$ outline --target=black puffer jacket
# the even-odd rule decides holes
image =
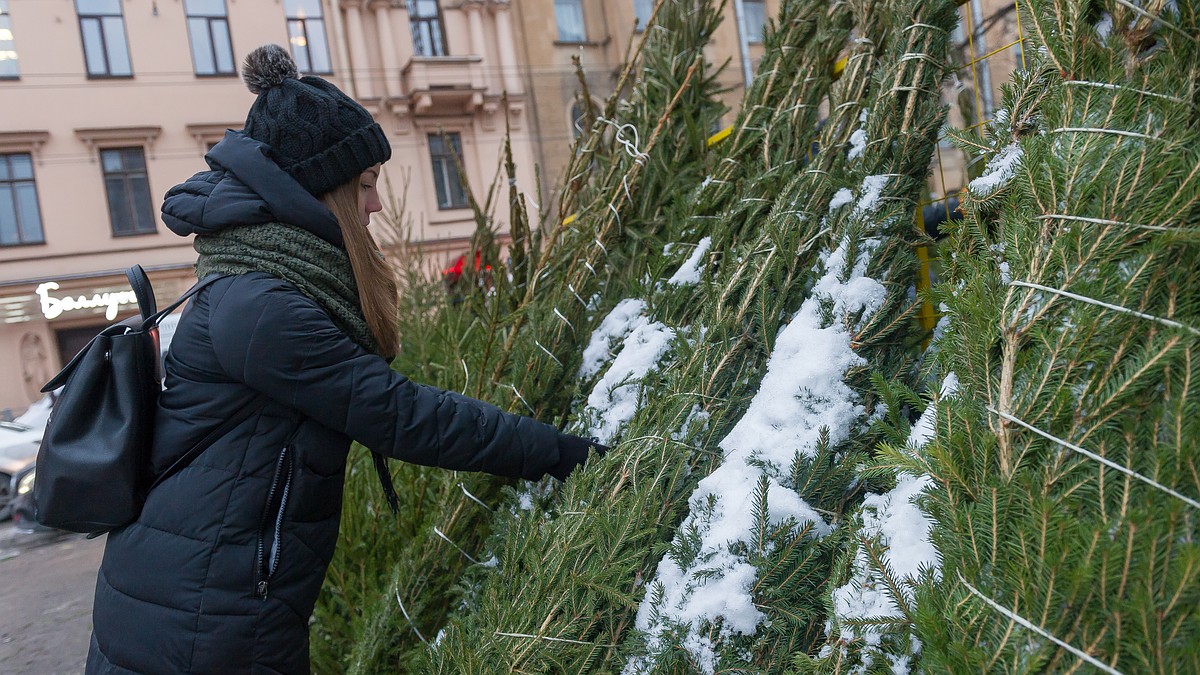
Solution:
[[[288,283],[259,272],[217,280],[194,298],[182,317],[166,361],[166,386],[157,415],[154,463],[161,471],[214,428],[263,395],[269,403],[151,493],[137,522],[109,534],[97,585],[88,673],[308,673],[308,621],[337,539],[346,458],[351,439],[395,458],[426,465],[536,479],[559,461],[558,432],[552,427],[453,393],[413,383],[349,339],[317,304]],[[231,173],[221,176],[197,175],[208,186],[239,179]],[[217,146],[214,161],[218,163],[229,147]],[[238,205],[210,204],[215,213]],[[254,207],[271,207],[261,198]]]

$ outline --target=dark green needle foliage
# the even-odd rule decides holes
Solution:
[[[465,393],[555,423],[572,400],[579,355],[601,310],[628,285],[639,283],[650,258],[662,250],[660,233],[667,215],[700,178],[708,153],[705,141],[722,110],[717,100],[716,69],[703,60],[703,51],[720,15],[715,3],[665,0],[655,12],[660,29],[649,31],[633,50],[614,94],[577,146],[557,201],[561,212],[531,222],[529,201],[509,179],[506,190],[496,180],[484,196],[471,198],[478,225],[461,283],[444,290],[435,263],[410,254],[401,261],[403,352],[393,367],[416,380]],[[316,611],[312,635],[314,668],[321,672],[419,672],[412,662],[462,599],[455,586],[465,567],[484,557],[481,547],[505,481],[396,464],[393,474],[403,496],[398,517],[387,513],[367,465],[355,458],[349,469],[341,540]],[[495,241],[493,215],[507,197],[511,240],[504,260]],[[515,172],[510,155],[503,157],[499,175],[511,179]]]
[[[924,502],[935,523],[932,537],[943,559],[940,574],[917,587],[916,633],[923,645],[922,663],[929,672],[1090,672],[1159,673],[1200,672],[1200,398],[1196,391],[1200,337],[1200,125],[1200,19],[1195,2],[1070,2],[1034,0],[1021,4],[1028,68],[1004,89],[1004,114],[981,135],[960,134],[961,143],[991,149],[985,173],[972,184],[966,220],[954,231],[939,299],[949,307],[950,322],[938,358],[940,369],[957,374],[962,390],[938,405],[937,434],[911,468],[933,477]]]

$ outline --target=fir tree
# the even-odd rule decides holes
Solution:
[[[634,418],[624,423],[621,446],[603,464],[573,478],[558,495],[498,519],[494,565],[477,570],[481,585],[472,588],[467,613],[453,623],[432,655],[432,668],[444,672],[483,672],[491,668],[560,672],[618,669],[627,656],[641,653],[640,642],[622,643],[630,634],[642,579],[648,579],[657,558],[652,545],[669,537],[680,510],[753,392],[784,318],[806,295],[805,275],[813,268],[822,245],[834,241],[823,221],[837,186],[825,178],[836,165],[848,183],[852,176],[841,153],[859,119],[876,60],[890,34],[886,25],[874,20],[872,39],[860,41],[854,64],[842,83],[834,118],[823,127],[792,128],[787,121],[799,111],[817,108],[828,89],[835,50],[803,37],[846,30],[845,4],[826,9],[799,1],[784,6],[782,27],[768,36],[768,53],[799,59],[787,70],[776,60],[779,72],[796,74],[792,87],[778,86],[787,79],[758,78],[763,87],[795,105],[764,105],[767,90],[752,91],[740,120],[757,118],[791,132],[791,157],[751,134],[736,137],[729,156],[721,157],[695,203],[725,207],[714,215],[695,208],[679,220],[681,239],[695,241],[697,230],[716,238],[729,236],[729,247],[688,262],[709,269],[698,286],[659,282],[649,295],[648,320],[671,322],[675,337],[659,371],[646,374],[640,386],[645,397]],[[857,185],[869,168],[895,168],[895,174],[870,183],[860,196],[863,209],[843,208],[840,217],[859,224],[838,231],[854,242],[841,248],[842,259],[864,260],[865,235],[848,231],[867,226],[865,214],[876,210],[875,198],[896,200],[883,211],[881,234],[893,228],[910,233],[911,211],[939,121],[936,103],[916,114],[906,106],[906,83],[935,88],[942,71],[919,66],[885,81],[900,105],[879,117],[889,120],[902,140],[894,146],[883,142],[851,184]],[[905,285],[883,302],[889,307],[862,333],[884,342],[903,333]],[[754,659],[780,667],[799,642],[790,631],[781,639],[764,638]],[[750,203],[765,203],[772,214],[762,228],[729,216]],[[900,237],[879,258],[903,278],[903,268],[886,261],[903,255]],[[776,164],[760,172],[744,150],[757,147]],[[836,482],[814,478],[804,484],[842,498]],[[743,173],[721,168],[744,159],[751,166]],[[713,200],[703,195],[715,183],[727,196]],[[819,136],[825,149],[812,161],[810,149]],[[865,28],[871,7],[858,7]],[[775,41],[782,34],[801,41],[795,44]],[[840,468],[842,482],[848,482],[853,469]],[[701,228],[695,222],[711,219],[720,225]],[[856,323],[864,314],[860,307],[847,322]],[[820,594],[812,592],[809,603],[820,606]],[[933,19],[947,22],[945,6]],[[789,100],[784,91],[804,95]],[[891,60],[898,62],[908,43]],[[905,219],[890,218],[893,209]]]
[[[410,303],[400,319],[405,348],[394,366],[417,379],[510,406],[515,411],[549,420],[570,401],[573,381],[555,382],[571,369],[562,363],[578,356],[596,310],[587,300],[603,307],[605,288],[619,288],[639,268],[670,206],[685,195],[675,184],[695,184],[705,154],[704,137],[721,111],[716,98],[715,73],[700,56],[719,15],[710,3],[669,0],[656,9],[656,20],[665,30],[645,32],[612,96],[570,164],[557,220],[530,228],[525,198],[512,187],[507,191],[512,237],[510,279],[493,243],[491,214],[504,193],[493,186],[481,204],[472,199],[479,228],[471,248],[479,254],[481,277],[489,267],[498,273],[478,280],[467,259],[465,287],[490,282],[490,292],[465,293],[452,303],[439,302],[418,270],[410,270],[402,295],[431,301]],[[422,644],[434,635],[459,595],[452,588],[465,566],[485,558],[480,549],[492,508],[506,482],[488,477],[446,473],[408,465],[394,467],[397,484],[409,486],[395,521],[374,501],[369,473],[352,461],[342,536],[314,627],[314,663],[349,672],[391,672],[398,664],[406,670]],[[514,174],[510,153],[505,159],[508,178]]]
[[[859,48],[879,50],[876,65],[851,76],[834,88],[830,108],[851,120],[866,120],[856,136],[872,139],[848,154],[825,153],[819,166],[800,172],[776,202],[766,230],[776,232],[783,222],[797,228],[821,253],[790,272],[792,322],[780,325],[759,393],[737,425],[719,442],[725,461],[691,498],[692,510],[659,568],[659,577],[638,623],[648,629],[651,658],[633,660],[634,672],[657,672],[678,662],[710,672],[717,665],[778,672],[791,663],[794,653],[814,650],[824,628],[826,586],[836,552],[847,542],[830,528],[855,497],[859,466],[874,443],[867,416],[885,410],[877,402],[872,378],[905,381],[918,336],[908,282],[915,270],[913,212],[943,113],[938,99],[918,93],[936,91],[944,74],[947,33],[954,22],[950,3],[899,3],[889,7],[856,5],[859,26],[873,26],[860,37]],[[750,585],[740,582],[746,605],[712,609],[707,593],[729,593],[728,582],[752,570]],[[759,480],[749,508],[739,507],[728,479],[743,483],[757,473]],[[726,542],[728,524],[749,517],[751,525]],[[737,276],[720,280],[725,293],[739,286]],[[880,11],[895,18],[895,24],[875,20]],[[794,406],[779,402],[794,396]]]
[[[1200,490],[1197,370],[1200,171],[1197,105],[1200,28],[1195,3],[1066,2],[1035,0],[1021,5],[1029,67],[1004,89],[1004,110],[984,137],[962,132],[960,142],[988,153],[986,171],[970,184],[966,219],[954,233],[940,297],[951,317],[939,355],[940,367],[961,381],[960,393],[937,404],[937,433],[923,453],[895,458],[932,479],[923,502],[934,521],[933,539],[943,562],[940,570],[918,586],[914,619],[925,670],[945,672],[1200,672],[1200,544],[1196,543]]]

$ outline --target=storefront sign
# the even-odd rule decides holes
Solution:
[[[83,295],[73,298],[69,296],[60,298],[50,295],[50,291],[57,290],[61,287],[57,282],[46,282],[36,287],[36,293],[40,298],[43,315],[48,319],[53,319],[66,312],[78,310],[106,307],[105,316],[110,322],[116,318],[121,305],[136,305],[137,301],[136,294],[132,291],[125,291],[110,293],[97,293],[89,297]]]

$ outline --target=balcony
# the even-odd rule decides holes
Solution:
[[[478,56],[413,57],[402,70],[401,81],[403,91],[409,102],[411,115],[429,115],[471,113],[482,107],[487,87],[482,66],[482,58]]]

